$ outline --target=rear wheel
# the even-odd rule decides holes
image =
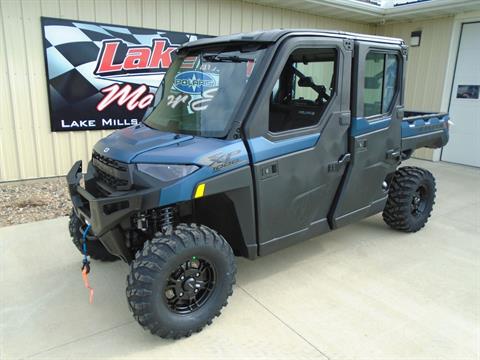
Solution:
[[[232,293],[236,270],[233,252],[230,246],[223,237],[209,227],[181,224],[170,233],[159,233],[151,240],[146,242],[142,250],[138,251],[131,265],[131,271],[127,278],[127,299],[134,316],[143,328],[163,338],[176,338],[186,337],[210,324],[215,316],[219,316],[221,310],[227,303],[227,299]]]
[[[87,240],[87,254],[93,259],[108,262],[117,261],[119,258],[109,253],[100,241],[101,240]],[[72,209],[70,216],[69,226],[69,230],[72,240],[72,241],[79,251],[83,254],[83,250],[82,246],[83,242],[81,231],[82,222],[81,221]]]
[[[436,190],[434,176],[428,171],[421,168],[407,166],[409,167],[403,167],[396,171],[390,187],[387,203],[383,212],[383,219],[389,226],[397,230],[408,232],[415,232],[424,227],[430,217],[434,202]]]

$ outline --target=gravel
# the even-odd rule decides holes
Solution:
[[[0,227],[48,219],[56,218],[62,216],[68,215],[71,209],[71,204],[68,193],[66,181],[64,177],[51,178],[10,183],[0,183]]]

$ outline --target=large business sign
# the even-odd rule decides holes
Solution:
[[[136,124],[142,120],[153,108],[156,102],[155,95],[165,72],[171,64],[175,49],[183,43],[208,36],[195,34],[122,26],[118,26],[80,21],[41,17],[48,87],[51,127],[52,131],[115,129]]]

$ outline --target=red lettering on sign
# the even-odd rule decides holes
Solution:
[[[145,47],[146,48],[137,48],[129,49],[127,53],[126,57],[124,61],[123,67],[125,70],[129,70],[140,69],[149,67],[150,49]]]
[[[123,73],[135,70],[165,70],[172,64],[172,57],[175,47],[170,45],[166,40],[160,39],[155,39],[151,47],[145,46],[137,46],[129,47],[125,53],[123,48],[127,45],[120,40],[116,40],[104,42],[100,54],[95,72],[96,75],[113,75],[117,73]],[[121,63],[114,64],[114,60],[124,53],[124,57]],[[121,44],[124,47],[120,48]]]
[[[166,43],[165,40],[154,40],[153,45],[153,50],[149,66],[151,68],[157,68],[159,67],[164,68],[168,68],[172,62],[172,58],[171,53],[176,49],[172,47],[166,47]]]
[[[106,42],[103,46],[98,68],[96,73],[101,73],[118,71],[122,69],[122,64],[113,64],[114,58],[115,58],[115,54],[120,43],[121,42]]]

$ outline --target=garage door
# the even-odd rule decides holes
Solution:
[[[458,55],[455,72],[449,111],[454,125],[450,127],[450,140],[446,147],[442,150],[442,160],[451,162],[480,167],[480,56],[480,22],[463,24]]]

